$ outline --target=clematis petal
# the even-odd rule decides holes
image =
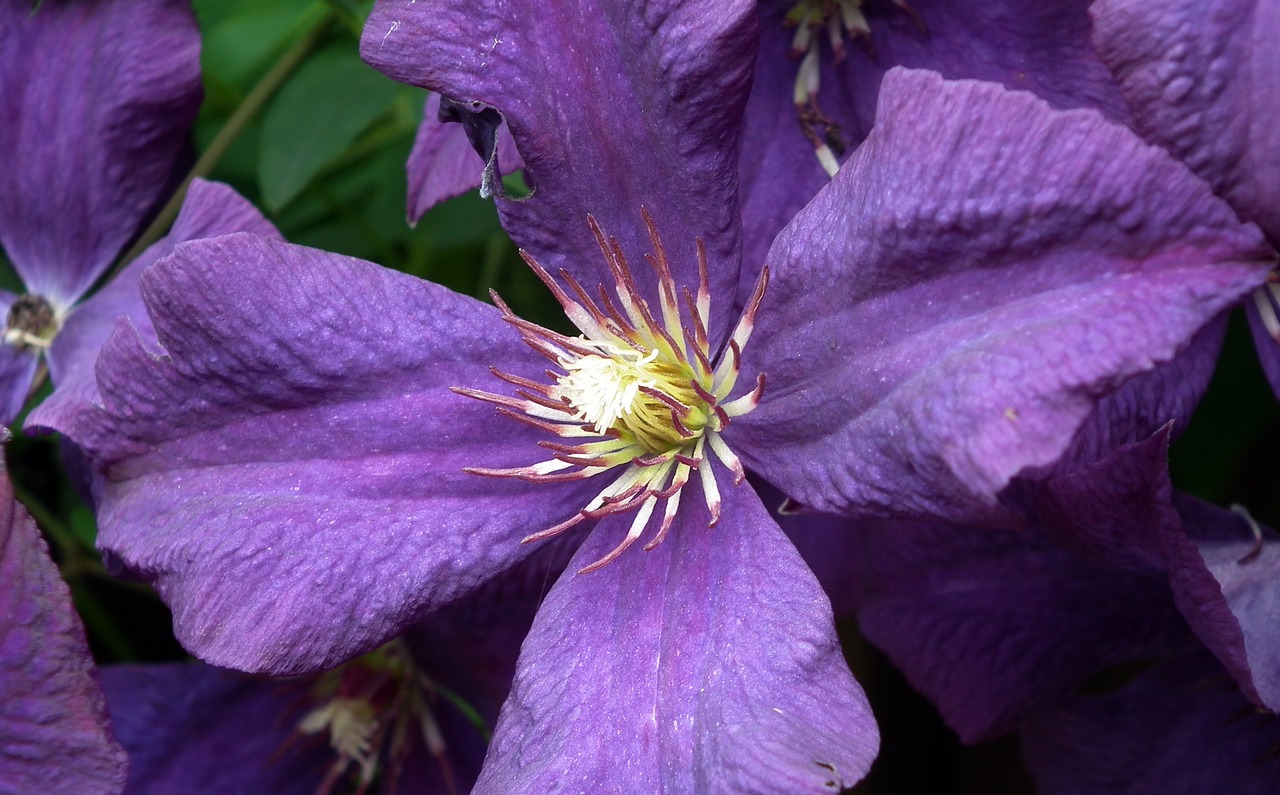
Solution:
[[[820,510],[939,516],[966,522],[1003,521],[995,498],[1017,472],[1057,461],[1101,397],[1182,351],[1199,328],[1266,278],[1268,253],[1262,238],[1171,158],[1090,111],[1056,111],[1033,96],[982,82],[946,82],[931,73],[894,71],[885,78],[877,128],[840,173],[784,231],[769,254],[774,276],[744,367],[767,373],[770,387],[759,409],[728,427],[725,437],[746,462],[797,500]]]
[[[408,183],[408,219],[413,224],[438,202],[463,194],[480,186],[484,162],[480,160],[460,125],[439,121],[440,95],[432,93],[427,99],[423,120],[418,129],[413,147],[406,164]],[[504,127],[498,131],[498,164],[503,174],[523,168],[523,162],[508,131]]]
[[[1274,712],[1280,711],[1280,647],[1275,634],[1275,618],[1280,612],[1280,542],[1272,530],[1260,527],[1261,537],[1256,537],[1244,516],[1232,511],[1226,511],[1179,494],[1175,499],[1186,535],[1192,540],[1212,580],[1196,576],[1200,567],[1187,567],[1171,572],[1172,583],[1186,610],[1193,609],[1205,613],[1198,634],[1218,656],[1250,699]]]
[[[874,121],[881,81],[888,70],[896,66],[936,71],[948,79],[981,79],[1032,92],[1058,108],[1091,107],[1122,123],[1128,121],[1128,109],[1111,75],[1095,53],[1090,37],[1089,0],[1000,0],[962,5],[946,0],[911,0],[910,6],[919,22],[897,5],[886,2],[861,6],[870,29],[869,38],[845,42],[845,57],[837,64],[823,41],[820,60],[820,110],[838,126],[839,149],[850,154],[864,140]],[[740,160],[744,230],[744,264],[740,294],[745,300],[774,237],[828,179],[798,121],[793,89],[797,74],[797,60],[787,57],[795,30],[783,24],[792,2],[760,3],[760,52],[746,118]]]
[[[145,250],[101,290],[70,313],[48,352],[50,375],[55,391],[29,414],[24,426],[27,430],[66,427],[74,422],[68,415],[91,403],[100,404],[94,368],[99,351],[115,327],[117,318],[128,318],[147,349],[158,353],[159,347],[139,289],[139,281],[144,270],[159,259],[171,253],[177,244],[191,240],[243,231],[267,237],[279,237],[278,233],[254,206],[226,185],[196,179],[191,184],[181,210],[169,234]]]
[[[277,680],[258,679],[204,665],[175,663],[159,665],[121,665],[104,667],[101,673],[113,727],[129,755],[128,795],[162,795],[181,791],[222,792],[268,792],[283,795],[315,795],[323,778],[329,757],[323,745],[308,745],[293,734],[307,706],[304,688]]]
[[[828,602],[815,580],[749,487],[725,488],[722,522],[708,529],[708,513],[699,499],[686,499],[669,537],[650,552],[633,547],[610,565],[585,575],[573,573],[610,551],[625,532],[626,518],[602,519],[544,602],[523,648],[512,693],[504,706],[476,794],[565,791],[694,793],[832,792],[863,777],[878,747],[878,733],[864,697],[841,656]]]
[[[16,502],[7,475],[0,473],[0,577],[6,585],[0,589],[0,791],[16,793],[54,792],[75,795],[93,795],[120,792],[125,780],[125,756],[108,727],[102,692],[95,675],[83,629],[71,604],[69,589],[60,578],[34,522]]]
[[[533,195],[524,200],[499,202],[505,229],[553,273],[564,268],[589,286],[610,278],[586,221],[589,212],[635,261],[651,249],[639,212],[643,205],[652,215],[670,255],[678,284],[697,285],[696,235],[703,237],[711,262],[712,294],[730,296],[737,285],[740,229],[736,191],[736,145],[755,52],[754,5],[744,0],[634,3],[590,2],[570,6],[466,0],[380,0],[367,20],[361,44],[362,58],[395,79],[429,88],[469,108],[495,108],[501,113],[524,160]],[[732,306],[728,299],[714,306],[713,334],[721,333]],[[636,268],[647,291],[657,283],[646,268]]]
[[[1209,654],[1189,653],[1155,665],[1116,692],[1072,698],[1057,709],[1045,711],[1020,734],[1025,759],[1044,795],[1091,793],[1239,793],[1243,795],[1268,795],[1280,779],[1280,718],[1255,711]]]
[[[0,241],[30,291],[48,298],[57,308],[67,309],[104,271],[161,197],[200,102],[199,35],[189,4],[180,0],[106,0],[86,3],[42,3],[33,13],[29,3],[7,1],[0,9],[0,119],[0,163]]]
[[[0,344],[0,423],[7,426],[21,413],[32,387],[33,379],[38,368],[39,359],[35,352],[30,350],[20,350],[13,345]],[[0,290],[0,304],[6,315],[17,296]]]
[[[535,376],[542,360],[501,323],[497,310],[432,284],[361,261],[244,234],[184,243],[142,275],[142,293],[165,355],[154,358],[123,320],[100,354],[97,373],[104,407],[79,413],[70,427],[57,427],[89,453],[105,478],[99,514],[101,548],[152,582],[174,612],[176,635],[188,649],[212,663],[258,672],[291,673],[328,667],[379,645],[431,610],[512,565],[531,550],[518,539],[562,520],[588,499],[581,482],[555,487],[468,475],[464,466],[524,466],[540,435],[535,428],[510,427],[479,401],[454,394],[448,388],[487,386],[489,364],[518,375]]]
[[[1159,572],[1131,576],[1084,560],[1046,538],[1038,527],[1016,532],[935,522],[862,521],[853,554],[860,626],[868,639],[884,650],[914,686],[936,704],[942,716],[966,743],[994,738],[1016,727],[1027,715],[1069,694],[1102,668],[1175,648],[1188,634]]]
[[[1260,225],[1274,245],[1280,246],[1280,117],[1280,105],[1274,99],[1280,91],[1280,51],[1274,46],[1275,32],[1280,29],[1280,2],[1273,0],[1174,0],[1156,4],[1133,0],[1100,0],[1089,9],[1095,20],[1094,38],[1101,56],[1114,72],[1134,114],[1137,127],[1146,138],[1165,147],[1211,184],[1244,218]]]

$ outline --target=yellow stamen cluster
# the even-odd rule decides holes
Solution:
[[[516,398],[459,387],[454,391],[498,405],[500,412],[566,439],[595,439],[576,444],[542,442],[554,457],[530,466],[504,469],[468,468],[471,473],[500,477],[516,477],[537,482],[559,482],[591,477],[623,467],[622,472],[569,520],[525,538],[529,542],[552,537],[585,520],[633,510],[637,513],[624,540],[610,553],[581,571],[592,571],[612,561],[640,537],[659,500],[666,503],[658,533],[644,549],[652,549],[664,539],[676,516],[681,490],[696,471],[714,525],[719,518],[719,490],[708,456],[713,456],[733,472],[736,484],[744,477],[742,465],[719,436],[731,419],[755,408],[763,390],[763,375],[749,394],[728,401],[739,375],[741,350],[748,340],[767,281],[766,268],[753,296],[715,365],[707,331],[710,299],[705,249],[698,239],[699,281],[697,296],[683,289],[684,312],[664,248],[650,215],[641,210],[655,252],[646,258],[658,276],[658,313],[642,295],[617,240],[607,238],[591,216],[587,219],[615,282],[614,298],[601,286],[599,304],[569,274],[561,272],[569,293],[526,252],[521,255],[551,290],[582,335],[571,338],[520,319],[494,294],[494,299],[507,321],[519,329],[526,342],[561,369],[551,383],[542,383],[495,370],[497,377],[518,387]]]

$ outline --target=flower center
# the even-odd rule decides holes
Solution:
[[[707,331],[711,300],[705,250],[700,239],[696,241],[700,279],[696,297],[687,288],[677,290],[666,254],[651,217],[641,208],[654,251],[645,257],[658,276],[659,302],[657,314],[638,290],[630,266],[615,239],[606,237],[592,216],[587,219],[615,282],[614,299],[601,284],[599,305],[568,272],[560,272],[573,297],[525,251],[521,255],[549,288],[582,334],[572,338],[517,318],[495,293],[494,302],[526,342],[560,369],[547,384],[495,370],[494,375],[518,388],[514,397],[457,387],[453,391],[497,405],[499,412],[565,439],[588,439],[576,444],[546,441],[539,444],[552,452],[552,458],[529,466],[503,469],[467,468],[472,474],[520,478],[536,482],[563,482],[613,472],[617,477],[569,520],[524,538],[525,543],[550,538],[587,519],[635,510],[636,515],[625,538],[614,550],[579,573],[591,572],[611,562],[641,536],[658,502],[666,501],[660,528],[645,550],[653,549],[664,539],[676,516],[681,490],[696,471],[714,525],[719,519],[720,499],[710,455],[730,469],[736,485],[745,477],[741,463],[719,436],[732,418],[754,410],[764,389],[764,376],[758,377],[754,390],[730,400],[739,373],[741,352],[750,335],[769,275],[765,267],[753,296],[714,366]]]
[[[839,64],[845,59],[845,37],[852,41],[862,38],[870,54],[874,55],[870,27],[862,11],[863,0],[799,0],[785,17],[784,25],[796,28],[789,55],[800,60],[792,95],[802,130],[814,146],[817,158],[829,176],[834,176],[839,168],[838,158],[847,150],[847,144],[839,125],[823,112],[818,102],[821,79],[820,50],[824,31],[832,51],[832,66]],[[926,32],[922,19],[906,0],[892,0],[894,5],[911,16],[922,32]]]
[[[61,325],[54,309],[47,299],[39,295],[26,294],[17,298],[11,306],[7,314],[3,338],[4,342],[21,350],[34,349],[43,350],[48,348]]]
[[[316,795],[331,795],[345,780],[359,792],[364,792],[381,777],[383,791],[395,792],[403,764],[421,746],[437,759],[450,792],[455,792],[452,770],[445,755],[445,742],[429,703],[436,693],[433,683],[415,664],[411,654],[401,641],[394,642],[318,677],[309,692],[315,705],[298,723],[298,732],[307,735],[327,735],[335,757]]]

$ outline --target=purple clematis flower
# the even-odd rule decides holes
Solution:
[[[0,574],[5,584],[0,593],[0,791],[17,793],[56,792],[71,795],[107,795],[121,792],[125,779],[125,755],[108,727],[103,696],[81,624],[72,606],[69,589],[62,581],[34,522],[15,499],[6,473],[0,472]]]
[[[184,645],[213,663],[281,674],[326,668],[378,646],[436,608],[473,590],[530,553],[518,539],[581,530],[587,537],[537,613],[479,782],[478,791],[829,791],[862,777],[878,743],[866,702],[841,657],[826,596],[734,464],[741,460],[798,500],[826,509],[1017,521],[1000,499],[1015,474],[1057,461],[1106,395],[1180,352],[1197,329],[1265,277],[1261,240],[1178,163],[1092,111],[1065,111],[997,85],[902,71],[885,79],[876,129],[841,172],[782,233],[769,256],[769,290],[733,317],[742,232],[736,192],[737,145],[755,53],[755,7],[704,2],[562,11],[534,5],[382,2],[369,17],[362,52],[381,69],[448,95],[469,113],[495,107],[510,129],[536,193],[498,203],[505,225],[561,299],[581,335],[571,338],[377,265],[242,234],[182,244],[141,277],[159,356],[122,322],[97,363],[101,402],[54,426],[89,451],[103,479],[99,544],[158,587]]]
[[[1135,127],[1147,139],[1168,149],[1205,180],[1245,219],[1259,224],[1273,248],[1280,248],[1280,135],[1280,105],[1274,100],[1280,89],[1280,56],[1271,42],[1280,26],[1280,3],[1275,0],[1214,0],[1208,3],[1177,0],[1149,3],[1120,0],[1100,0],[1089,9],[1095,20],[1095,41],[1102,58],[1114,72],[1124,96],[1133,111]],[[1280,396],[1280,283],[1274,278],[1245,306],[1259,355],[1274,391]]]
[[[0,133],[0,160],[6,164],[0,175],[0,244],[27,288],[26,295],[0,294],[7,316],[0,352],[0,422],[10,423],[22,409],[43,354],[55,384],[77,357],[93,353],[73,344],[52,345],[81,310],[75,305],[105,272],[163,195],[200,102],[199,36],[189,5],[181,0],[78,2],[44,2],[33,11],[30,3],[14,0],[0,4]]]

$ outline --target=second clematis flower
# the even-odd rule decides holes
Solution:
[[[243,233],[183,244],[143,275],[142,288],[159,349],[121,321],[98,361],[99,404],[50,423],[88,451],[100,473],[100,542],[112,559],[151,581],[174,610],[176,634],[190,650],[216,664],[272,674],[321,670],[367,651],[522,560],[543,536],[582,532],[582,545],[537,612],[477,792],[832,792],[864,775],[879,742],[865,699],[842,658],[826,595],[740,472],[747,465],[804,503],[828,510],[1015,522],[1000,496],[1014,474],[1055,462],[1103,397],[1181,351],[1199,327],[1266,277],[1262,240],[1178,163],[1092,111],[1064,111],[995,84],[944,81],[934,73],[895,72],[885,79],[876,128],[838,175],[783,231],[767,258],[768,274],[740,319],[734,311],[742,232],[737,196],[737,147],[755,54],[755,8],[749,3],[667,3],[645,8],[393,1],[374,8],[364,35],[363,55],[387,72],[445,93],[463,109],[497,108],[519,149],[535,194],[498,203],[505,225],[565,308],[577,332],[547,331],[496,308],[372,264]]]

